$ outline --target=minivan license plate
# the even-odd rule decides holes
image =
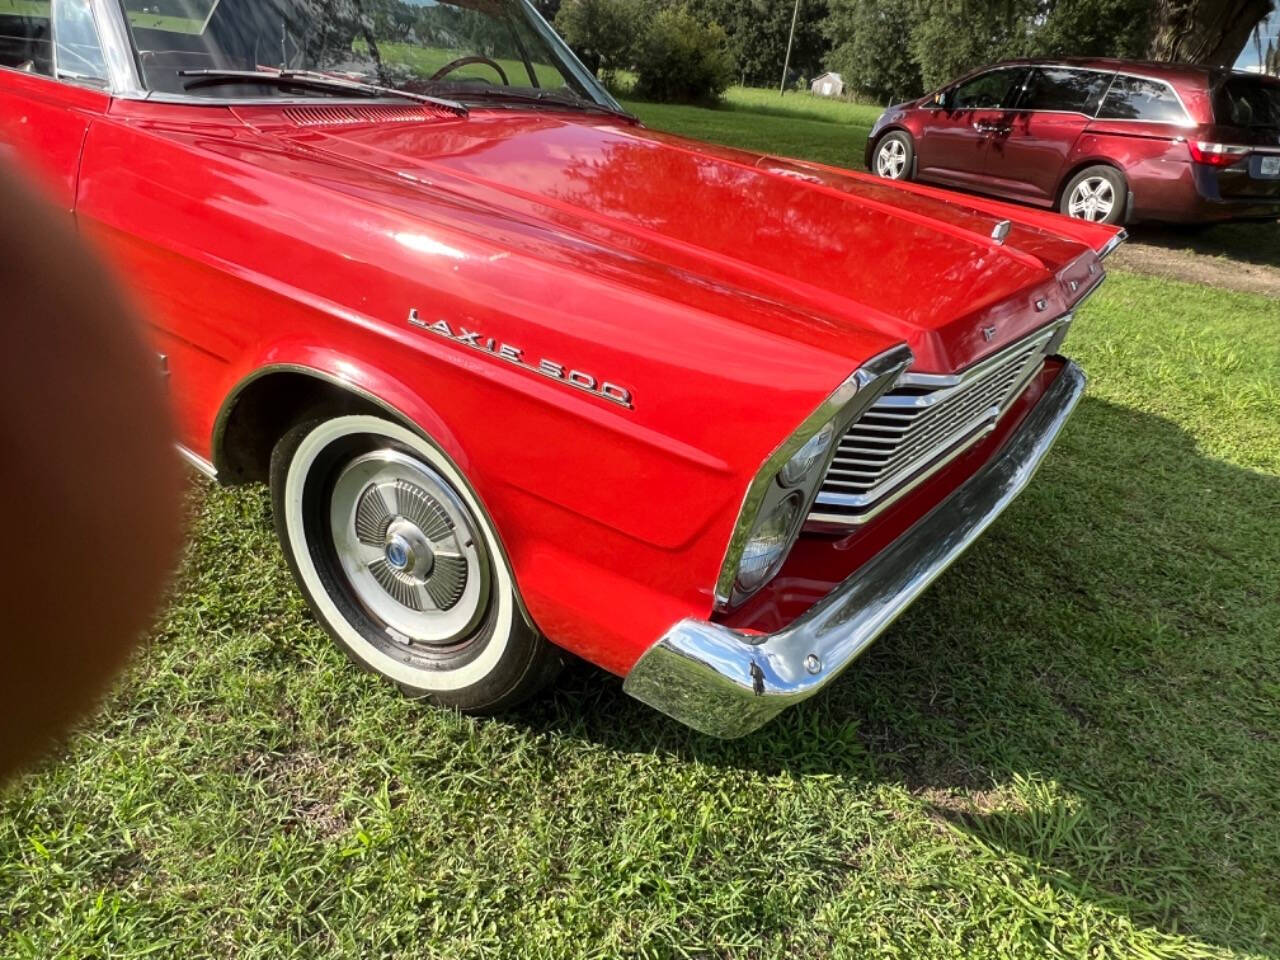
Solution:
[[[1261,161],[1260,173],[1264,176],[1280,176],[1280,155],[1274,156],[1264,156]]]

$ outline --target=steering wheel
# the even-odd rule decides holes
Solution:
[[[448,74],[464,66],[472,64],[483,64],[492,68],[500,78],[503,86],[510,86],[510,82],[502,67],[495,61],[485,56],[479,55],[472,55],[455,59],[447,64],[430,76],[429,81],[433,82],[439,80]]]

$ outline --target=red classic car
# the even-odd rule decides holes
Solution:
[[[150,325],[190,463],[226,484],[268,480],[283,550],[317,618],[357,662],[435,703],[495,711],[527,695],[555,671],[563,647],[625,678],[626,691],[700,730],[741,735],[832,681],[1009,503],[1039,465],[1084,388],[1080,370],[1057,354],[1075,307],[1103,281],[1100,259],[1121,239],[1116,229],[805,163],[717,148],[649,131],[621,110],[523,0],[109,0],[20,0],[0,13],[0,141],[117,269]]]

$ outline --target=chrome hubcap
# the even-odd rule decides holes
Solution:
[[[877,153],[876,164],[877,173],[884,178],[899,179],[903,175],[906,164],[906,150],[901,141],[896,139],[890,139],[882,143]]]
[[[489,589],[488,559],[466,507],[434,469],[396,450],[379,450],[354,459],[336,478],[331,501],[330,518],[334,548],[357,601],[386,627],[393,639],[406,644],[450,645],[458,642],[476,625],[486,609]]]
[[[1075,218],[1098,222],[1105,220],[1111,214],[1115,204],[1115,192],[1111,182],[1102,177],[1090,177],[1080,182],[1073,190],[1068,203],[1068,214]]]

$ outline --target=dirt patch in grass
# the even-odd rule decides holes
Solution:
[[[1273,297],[1280,297],[1280,265],[1232,259],[1204,248],[1203,243],[1152,230],[1144,231],[1139,228],[1134,231],[1131,240],[1116,251],[1111,262],[1112,266],[1138,273]],[[1276,226],[1266,225],[1255,229],[1276,231]]]

